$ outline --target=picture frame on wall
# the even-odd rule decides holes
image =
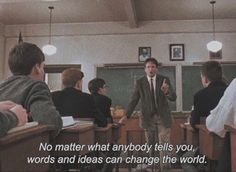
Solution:
[[[184,61],[185,57],[184,50],[184,44],[171,44],[169,45],[170,57],[170,61]]]
[[[146,59],[151,57],[151,47],[139,47],[138,52],[138,58],[139,62],[144,62]]]

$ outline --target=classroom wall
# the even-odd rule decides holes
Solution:
[[[190,64],[194,61],[203,61],[208,60],[208,52],[206,49],[206,43],[212,40],[212,24],[211,20],[200,20],[192,21],[151,21],[139,23],[139,28],[130,29],[127,22],[84,23],[80,24],[75,23],[65,24],[52,24],[52,42],[58,49],[57,54],[46,58],[46,64],[81,64],[82,70],[85,74],[83,86],[84,91],[87,91],[87,84],[89,80],[96,76],[96,67],[106,63],[138,63],[138,47],[143,46],[148,46],[152,47],[151,55],[164,64],[171,64],[177,66],[177,71],[179,71],[182,64]],[[6,37],[5,46],[5,59],[9,51],[12,46],[17,43],[19,31],[21,31],[23,36],[23,40],[35,43],[40,47],[41,47],[48,42],[48,24],[40,24],[35,25],[11,25],[5,26],[4,36]],[[223,61],[231,61],[235,60],[236,42],[236,20],[216,20],[216,38],[223,43]],[[185,61],[177,62],[169,62],[169,44],[173,44],[175,43],[181,43],[185,44]],[[177,74],[176,84],[177,94],[182,92],[180,87],[181,81],[181,73]],[[4,72],[4,77],[9,76],[9,71],[6,63],[5,65]]]

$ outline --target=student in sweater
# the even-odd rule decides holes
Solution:
[[[8,101],[3,101],[1,102],[0,103],[0,137],[4,136],[7,132],[9,130],[14,127],[18,126],[22,126],[23,125],[28,121],[27,116],[26,110],[20,105],[15,104],[14,102]]]
[[[29,115],[29,120],[37,121],[42,124],[47,124],[55,126],[55,131],[54,135],[58,134],[62,127],[62,120],[59,113],[53,104],[48,86],[46,84],[43,80],[44,78],[44,62],[45,58],[40,48],[33,44],[24,42],[15,46],[10,52],[8,61],[9,67],[13,75],[3,82],[0,86],[0,101],[10,100],[14,102],[23,106],[26,110]]]

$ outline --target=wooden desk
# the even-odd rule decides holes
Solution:
[[[205,155],[211,160],[218,160],[219,157],[223,146],[223,143],[224,139],[219,137],[219,136],[208,130],[207,129],[205,125],[197,125],[197,127],[199,130],[199,145],[200,153]]]
[[[113,125],[112,123],[112,139],[114,143],[118,143],[118,142],[121,137],[121,131],[122,125],[118,123],[114,123]]]
[[[95,142],[100,143],[98,144],[103,144],[112,143],[113,139],[112,138],[112,124],[108,124],[107,127],[96,127],[95,130]]]
[[[173,146],[183,144],[184,135],[184,131],[181,127],[180,124],[181,124],[186,122],[188,117],[191,114],[188,112],[172,112],[173,119],[171,129],[171,137],[170,135],[171,144],[175,145]]]
[[[230,133],[230,139],[231,155],[231,169],[232,171],[236,171],[236,150],[235,152],[236,148],[236,126],[232,125],[225,125],[225,129],[229,131]]]
[[[186,144],[193,145],[195,147],[199,146],[199,132],[197,130],[193,129],[191,125],[189,124],[185,124],[186,130]]]
[[[70,127],[61,131],[59,135],[55,138],[54,144],[64,144],[62,145],[74,143],[82,145],[91,145],[95,143],[94,137],[95,139],[94,129],[94,125],[85,125],[79,126],[81,125],[76,125],[71,127]],[[87,154],[89,152],[87,148],[87,147],[81,151],[60,151],[54,152],[54,155],[59,156],[66,156],[79,155],[77,154],[83,155]]]
[[[45,157],[49,156],[50,153],[46,151],[39,151],[39,147],[40,143],[49,143],[50,137],[51,132],[53,131],[54,127],[43,125],[39,125],[34,127],[33,127],[22,130],[21,131],[17,131],[0,138],[0,171],[37,171],[41,172],[45,171],[49,171],[50,167],[49,169],[50,164],[41,163],[35,164],[37,163],[29,164],[27,162],[27,157]]]
[[[139,122],[139,116],[135,115],[136,116],[133,116],[129,119],[126,121],[124,125],[122,125],[121,130],[121,136],[119,140],[119,143],[122,144],[128,144],[127,141],[127,135],[126,135],[128,130],[144,130],[140,127]],[[121,119],[119,118],[114,118],[114,122],[117,122]]]
[[[185,124],[183,123],[181,123],[180,126],[181,130],[180,131],[181,135],[180,133],[180,141],[181,139],[180,144],[186,144],[187,133]]]
[[[170,135],[171,144],[175,145],[182,144],[182,140],[181,138],[182,134],[181,131],[180,124],[186,122],[187,120],[187,118],[190,114],[190,112],[172,112],[173,120],[171,128],[171,137]],[[140,127],[139,116],[137,115],[135,115],[128,119],[124,125],[121,129],[121,137],[119,140],[120,144],[128,144],[127,141],[127,131],[137,130],[143,133],[145,131]],[[117,122],[121,119],[119,118],[114,118],[114,121]]]

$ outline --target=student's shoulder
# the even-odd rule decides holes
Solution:
[[[234,78],[231,82],[229,86],[230,87],[234,87],[235,89],[236,83],[236,78]]]
[[[81,96],[83,96],[85,98],[92,99],[92,96],[89,94],[85,92],[81,92]]]
[[[62,91],[60,90],[55,91],[51,92],[52,97],[56,97],[61,95],[62,93]]]
[[[49,91],[49,87],[48,86],[44,81],[36,80],[31,79],[30,81],[29,79],[29,82],[34,89],[41,89],[42,91],[45,90]]]
[[[194,94],[194,97],[197,98],[201,97],[205,97],[208,91],[208,89],[206,88],[202,88],[204,89],[201,89]]]
[[[104,95],[99,94],[95,97],[100,101],[107,102],[111,102],[111,99],[108,97]]]

